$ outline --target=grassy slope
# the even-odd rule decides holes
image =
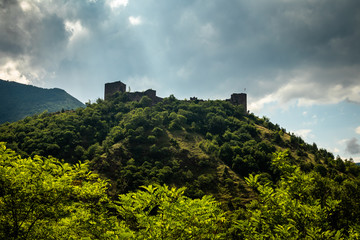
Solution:
[[[231,208],[235,205],[241,204],[242,205],[247,203],[252,200],[256,196],[252,189],[247,186],[244,180],[240,177],[228,166],[224,162],[217,158],[209,155],[200,148],[200,143],[205,139],[202,135],[194,133],[189,134],[182,131],[177,131],[175,132],[167,132],[168,136],[177,140],[181,149],[188,151],[192,159],[208,159],[212,162],[215,162],[216,167],[210,170],[210,172],[199,172],[193,171],[197,175],[203,174],[205,173],[215,175],[216,180],[212,183],[214,184],[209,190],[208,194],[211,194],[217,198],[221,202]]]

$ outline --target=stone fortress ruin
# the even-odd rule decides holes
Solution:
[[[150,98],[153,102],[154,103],[161,102],[162,98],[156,96],[156,91],[151,89],[149,89],[143,92],[127,92],[130,101],[140,101],[143,96],[146,96]],[[105,88],[104,99],[107,100],[113,95],[118,92],[126,93],[126,84],[125,84],[120,81],[116,81],[118,82],[107,83],[105,84]]]
[[[245,93],[233,93],[231,96],[231,98],[226,100],[227,101],[231,101],[229,102],[233,104],[234,105],[242,105],[244,107],[244,111],[247,112],[247,94]]]
[[[105,90],[104,99],[107,100],[114,94],[117,92],[126,92],[126,84],[125,84],[120,81],[116,81],[118,82],[106,83],[105,86]]]
[[[118,92],[126,93],[126,85],[120,81],[116,81],[116,82],[107,83],[105,84],[105,88],[104,99],[107,100],[113,95]],[[149,89],[143,92],[127,92],[130,101],[140,101],[140,99],[144,96],[146,96],[150,98],[153,102],[154,103],[160,102],[163,98],[156,96],[156,91],[151,89]],[[245,93],[233,93],[230,99],[226,99],[227,102],[228,100],[231,104],[236,105],[242,105],[246,114],[247,110],[247,94]],[[192,97],[191,96],[190,101],[201,101],[203,100],[199,100],[195,97]]]

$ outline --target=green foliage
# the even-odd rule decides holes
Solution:
[[[81,238],[98,239],[118,238],[153,239],[218,239],[222,238],[221,229],[225,220],[218,205],[213,198],[206,196],[201,199],[192,200],[184,196],[184,188],[178,189],[161,186],[154,187],[150,186],[143,188],[147,191],[140,191],[119,196],[119,201],[114,206],[118,211],[119,217],[123,219],[119,221],[110,215],[104,206],[111,206],[110,202],[105,193],[106,183],[87,170],[85,165],[81,164],[72,167],[68,164],[64,164],[53,158],[44,158],[38,157],[23,159],[1,144],[0,149],[0,184],[1,193],[0,200],[1,222],[0,233],[1,239],[77,239]]]
[[[20,83],[4,81],[0,79],[0,101],[5,104],[0,104],[0,123],[13,122],[35,114],[41,114],[45,115],[49,112],[56,112],[84,107],[85,105],[61,89],[44,89],[28,85],[20,84]]]
[[[73,166],[59,161],[53,158],[45,158],[37,156],[33,158],[21,158],[14,152],[6,148],[4,143],[0,143],[0,239],[7,239],[163,239],[224,239],[224,228],[225,218],[219,204],[211,196],[205,196],[200,199],[190,199],[184,195],[185,188],[177,188],[159,185],[143,187],[143,191],[119,195],[119,199],[115,204],[110,201],[106,195],[107,183],[96,175],[88,171],[86,165],[80,163]],[[112,214],[108,211],[113,208]]]
[[[94,174],[88,171],[87,166],[80,163],[73,166],[66,163],[62,163],[54,158],[45,158],[37,156],[33,158],[22,158],[11,150],[7,149],[4,143],[0,143],[0,239],[63,239],[87,237],[96,238],[101,236],[106,233],[105,228],[107,224],[105,207],[108,202],[108,198],[105,192],[107,185],[105,181],[100,179]]]
[[[184,188],[177,189],[173,187],[155,185],[157,186],[150,185],[146,187],[142,187],[144,190],[119,196],[118,206],[117,209],[120,215],[125,222],[126,227],[132,230],[136,239],[224,239],[224,224],[225,220],[224,215],[220,209],[218,204],[211,196],[204,196],[203,198],[194,200],[184,196]]]
[[[344,199],[339,199],[335,193],[344,192],[344,189],[331,180],[322,178],[317,172],[306,173],[302,172],[299,167],[291,165],[287,156],[287,152],[278,152],[273,158],[272,163],[275,169],[281,173],[281,179],[272,187],[269,183],[261,184],[258,180],[260,175],[250,175],[245,179],[250,186],[256,188],[259,194],[259,199],[251,202],[247,207],[247,211],[240,213],[239,220],[235,220],[232,231],[233,236],[245,239],[345,239],[343,238],[356,239],[359,235],[358,231],[359,221],[353,221],[347,226],[340,226],[335,222],[342,221],[350,216],[341,216],[341,208],[344,207]],[[324,181],[327,181],[330,188],[324,186]],[[352,181],[353,187],[353,191],[356,184]],[[346,204],[348,208],[352,204]]]
[[[332,154],[323,149],[318,149],[316,144],[307,144],[302,139],[272,123],[266,118],[258,118],[252,114],[244,115],[241,108],[224,101],[179,101],[173,95],[154,105],[145,97],[139,102],[129,102],[126,94],[117,94],[108,101],[99,100],[83,109],[53,114],[46,113],[26,118],[18,122],[0,125],[0,141],[8,141],[7,147],[16,150],[17,154],[4,150],[4,156],[11,156],[7,163],[9,168],[2,177],[0,198],[5,196],[2,189],[13,189],[6,192],[9,199],[27,198],[38,206],[44,206],[29,212],[27,223],[18,227],[11,218],[10,205],[2,205],[2,235],[10,238],[16,228],[21,228],[22,237],[27,230],[32,238],[47,238],[46,233],[57,239],[85,238],[92,239],[162,239],[185,238],[266,239],[333,239],[342,238],[357,239],[360,227],[360,168],[350,160],[335,159]],[[62,193],[56,208],[50,207],[46,199],[54,197],[56,192]],[[45,188],[46,178],[55,186],[44,195],[40,190]],[[95,175],[89,172],[88,167],[112,184],[107,185]],[[43,171],[26,173],[32,164]],[[16,212],[22,215],[30,203],[24,200],[23,209]],[[31,222],[37,212],[42,214],[30,229]],[[87,188],[97,184],[100,189],[88,192]],[[83,188],[81,197],[73,192]],[[226,215],[219,207],[230,211]],[[88,164],[77,164],[80,159]],[[206,195],[211,193],[218,201]],[[93,193],[99,196],[88,199]],[[40,230],[40,223],[47,226]],[[139,186],[147,186],[141,191]],[[27,177],[23,179],[22,171]],[[44,158],[35,155],[49,156]]]
[[[289,158],[296,164],[293,158],[312,157],[303,154],[311,150],[318,164],[324,163],[336,165],[336,171],[326,173],[335,178],[338,171],[348,174],[359,175],[359,168],[350,162],[334,161],[329,153],[322,149],[318,150],[316,145],[308,145],[300,138],[294,135],[286,135],[285,131],[265,118],[261,120],[253,115],[244,115],[240,108],[224,101],[179,101],[173,95],[154,105],[145,97],[139,102],[129,102],[126,94],[118,93],[108,101],[98,100],[94,104],[88,103],[86,108],[54,114],[41,114],[10,124],[0,125],[0,141],[8,142],[8,146],[25,157],[37,155],[52,156],[70,163],[75,163],[79,160],[89,161],[89,168],[112,180],[112,195],[136,190],[139,186],[154,183],[161,184],[165,183],[188,187],[186,193],[193,197],[196,192],[204,191],[207,193],[216,192],[222,183],[218,182],[204,189],[185,174],[189,169],[196,180],[203,174],[211,174],[213,179],[217,179],[216,172],[211,169],[225,163],[235,174],[241,177],[247,176],[251,173],[268,173],[276,180],[281,172],[274,171],[271,162],[272,154],[279,148],[289,148]],[[313,165],[299,163],[303,169],[311,170]],[[128,159],[134,159],[134,164],[127,166]],[[163,166],[159,167],[156,163],[160,160]],[[115,150],[120,145],[122,150]],[[271,128],[264,131],[264,127]],[[301,153],[295,156],[294,152]]]
[[[150,107],[152,103],[152,100],[147,96],[143,96],[139,102],[140,106],[145,107]]]
[[[119,94],[108,101],[98,100],[95,104],[88,103],[86,108],[57,114],[46,114],[27,118],[21,121],[7,125],[0,125],[0,140],[8,142],[8,146],[14,149],[24,157],[38,155],[48,156],[50,155],[70,163],[75,163],[79,160],[88,160],[90,168],[112,180],[113,194],[136,190],[139,186],[151,183],[160,183],[175,184],[179,186],[189,186],[191,179],[184,173],[191,169],[194,179],[203,174],[210,174],[214,180],[216,175],[211,169],[219,159],[234,167],[234,171],[247,173],[247,168],[234,164],[234,157],[241,156],[248,159],[245,166],[253,166],[249,171],[258,170],[258,166],[268,167],[268,163],[260,164],[261,161],[270,162],[265,153],[261,155],[261,159],[251,158],[250,155],[256,152],[256,146],[247,147],[246,151],[242,151],[243,139],[238,138],[239,134],[248,134],[247,141],[257,134],[255,127],[239,120],[244,116],[237,111],[237,107],[222,101],[200,102],[196,103],[180,101],[172,96],[153,106],[147,97],[142,98],[140,102],[128,102],[125,94]],[[207,147],[200,149],[199,142],[203,141],[203,135],[209,136],[211,144]],[[198,192],[200,186],[191,185],[186,193]],[[121,146],[121,152],[114,151],[114,146]],[[134,159],[134,164],[127,165],[129,159]],[[155,164],[160,159],[162,163],[161,167]],[[196,154],[190,151],[191,147],[196,149]],[[207,191],[217,187],[213,185]]]

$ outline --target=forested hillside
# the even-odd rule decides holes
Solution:
[[[45,112],[43,111],[54,112],[63,110],[75,109],[79,107],[83,107],[85,105],[61,89],[45,89],[19,83],[0,80],[0,123],[9,122],[13,122],[35,114]]]
[[[89,179],[72,174],[73,178],[67,179],[69,186],[92,186],[97,189],[98,197],[87,197],[89,190],[84,189],[84,197],[71,198],[76,188],[67,190],[70,197],[62,199],[66,208],[61,216],[54,212],[49,219],[40,218],[39,222],[50,222],[49,233],[65,239],[70,234],[79,234],[75,238],[86,237],[93,239],[133,238],[138,239],[337,239],[345,238],[358,239],[360,231],[360,190],[359,167],[351,161],[336,158],[324,149],[318,149],[315,143],[309,144],[267,119],[244,113],[242,106],[236,106],[224,101],[195,101],[177,100],[173,95],[154,105],[148,96],[137,102],[128,101],[127,94],[118,93],[108,101],[99,100],[95,103],[75,110],[55,113],[43,113],[17,122],[0,125],[0,141],[5,142],[8,149],[14,150],[17,154],[3,147],[1,169],[10,169],[0,180],[1,194],[0,209],[3,215],[1,221],[16,229],[16,224],[12,222],[7,203],[3,199],[20,198],[16,191],[41,194],[42,189],[56,190],[57,184],[46,187],[39,185],[27,186],[37,180],[36,169],[47,167],[39,172],[49,172],[55,182],[66,172],[51,170],[51,163],[56,169],[67,168],[69,173],[81,169],[85,172],[92,170],[95,174]],[[24,229],[37,237],[46,234],[34,226],[34,230]],[[32,169],[33,173],[17,170],[18,166]],[[12,233],[1,229],[3,236],[16,236]],[[81,211],[70,211],[76,205],[82,206]],[[16,171],[25,173],[24,177],[19,180]],[[72,231],[63,232],[68,226]],[[101,200],[104,204],[96,205]]]

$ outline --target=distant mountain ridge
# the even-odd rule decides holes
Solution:
[[[23,84],[15,82],[2,80],[0,78],[0,124],[6,122],[13,122],[22,119],[26,117],[46,111],[51,112],[57,112],[57,111],[74,109],[85,106],[84,104],[63,90],[58,88],[48,89]]]

